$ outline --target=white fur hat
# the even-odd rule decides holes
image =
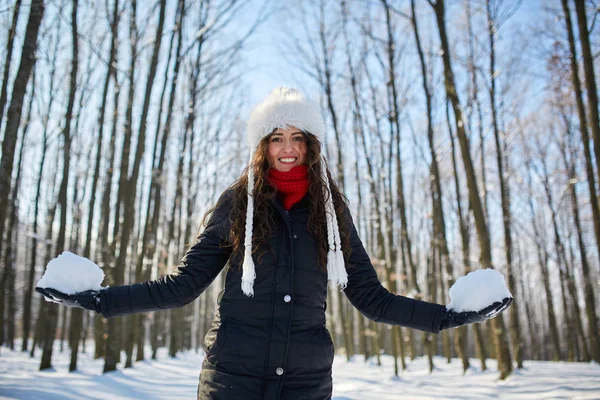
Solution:
[[[247,132],[251,160],[260,140],[279,128],[285,129],[291,126],[312,134],[324,142],[325,134],[325,124],[318,105],[306,99],[302,93],[296,89],[284,87],[277,87],[265,99],[254,108],[248,121]],[[341,246],[341,242],[338,223],[331,194],[325,159],[321,157],[321,167],[323,178],[326,183],[326,193],[324,193],[329,251],[328,250],[327,265],[328,279],[338,284],[344,289],[347,284],[347,274]],[[245,249],[242,271],[242,290],[248,296],[253,296],[253,285],[255,277],[255,267],[252,256],[253,215],[254,209],[253,204],[254,174],[251,167],[248,172],[248,203],[247,207],[244,245]]]

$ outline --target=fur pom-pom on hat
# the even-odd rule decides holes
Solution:
[[[325,124],[318,105],[308,100],[299,90],[286,87],[277,87],[266,98],[253,109],[248,122],[247,131],[251,160],[261,139],[267,136],[278,128],[285,129],[291,126],[312,134],[323,140],[325,135]],[[327,227],[328,247],[327,267],[328,279],[345,289],[348,280],[341,245],[340,233],[328,179],[326,161],[322,155],[321,162],[321,167],[326,186],[324,197]],[[253,217],[254,209],[253,201],[254,179],[254,174],[251,168],[248,174],[248,203],[246,213],[246,219],[244,249],[244,259],[242,269],[242,291],[249,297],[254,296],[253,285],[255,277],[255,265],[252,258]]]

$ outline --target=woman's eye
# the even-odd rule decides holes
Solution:
[[[300,136],[297,136],[292,139],[295,141],[304,141],[304,137]]]

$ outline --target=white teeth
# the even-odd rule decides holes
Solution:
[[[296,158],[280,158],[280,161],[283,162],[287,163],[288,162],[295,162],[296,160]]]

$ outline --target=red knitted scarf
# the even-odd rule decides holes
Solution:
[[[268,180],[274,185],[278,192],[278,194],[283,203],[285,209],[290,210],[292,206],[301,200],[307,192],[309,187],[308,172],[308,165],[301,165],[292,168],[291,171],[283,172],[273,169],[269,169]]]

